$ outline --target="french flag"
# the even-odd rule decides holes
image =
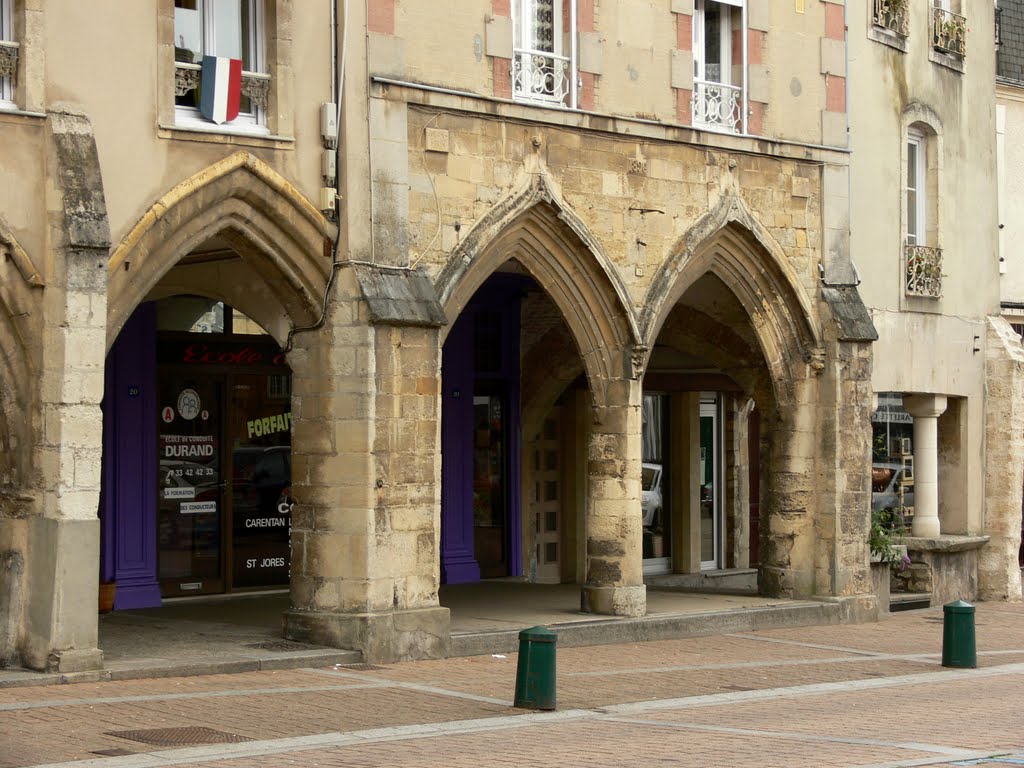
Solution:
[[[204,56],[202,64],[200,112],[206,118],[217,124],[232,121],[238,116],[241,96],[242,60],[223,57]]]

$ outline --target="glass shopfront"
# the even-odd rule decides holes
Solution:
[[[225,334],[215,312],[207,333],[161,332],[157,341],[158,423],[157,573],[163,596],[218,593],[242,589],[283,587],[289,583],[291,500],[290,401],[291,375],[276,344],[267,336]],[[232,309],[218,306],[218,312],[231,315]]]

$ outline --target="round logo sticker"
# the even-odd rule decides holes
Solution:
[[[177,403],[177,409],[182,418],[188,420],[192,420],[200,413],[201,407],[199,395],[195,390],[189,388],[183,390],[179,395]]]
[[[166,423],[171,423],[174,418],[174,412],[173,407],[167,406],[162,409],[162,420]]]

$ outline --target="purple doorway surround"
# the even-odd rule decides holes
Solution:
[[[445,342],[442,358],[442,402],[441,573],[442,583],[466,583],[480,581],[480,568],[475,558],[473,489],[474,385],[478,379],[504,383],[508,415],[507,519],[509,576],[522,575],[521,465],[520,362],[520,304],[524,291],[534,281],[516,276],[492,276],[478,291],[456,321]],[[476,314],[483,310],[501,313],[501,349],[499,370],[478,373],[474,354]]]
[[[474,553],[472,417],[473,413],[473,314],[465,311],[455,323],[444,345],[442,359],[442,397],[441,570],[442,582],[450,584],[480,581],[480,569]]]
[[[103,457],[101,502],[102,528],[101,579],[116,582],[114,610],[161,606],[161,597],[157,577],[156,502],[157,498],[156,411],[156,305],[145,303],[138,307],[125,325],[107,356],[103,408]]]

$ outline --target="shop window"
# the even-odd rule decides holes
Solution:
[[[576,108],[577,63],[573,38],[575,32],[576,0],[513,0],[513,28],[514,40],[511,76],[513,98],[517,100]]]
[[[695,126],[738,133],[746,132],[745,86],[746,72],[746,51],[742,43],[746,34],[745,0],[695,0],[693,27],[694,83],[692,113]]]
[[[879,393],[878,408],[872,416],[873,441],[872,446],[872,512],[879,512],[888,510],[901,515],[908,521],[912,517],[914,505],[913,474],[913,417],[904,409],[902,393]]]
[[[0,0],[0,108],[9,108],[14,107],[14,89],[18,63],[19,45],[14,40],[14,32],[12,0]]]
[[[238,117],[225,124],[233,128],[259,128],[267,122],[265,113],[270,82],[264,60],[264,15],[263,0],[175,0],[174,19],[175,83],[176,123],[210,124],[200,113],[201,95],[201,66],[204,55],[240,59],[242,63],[242,83]]]

